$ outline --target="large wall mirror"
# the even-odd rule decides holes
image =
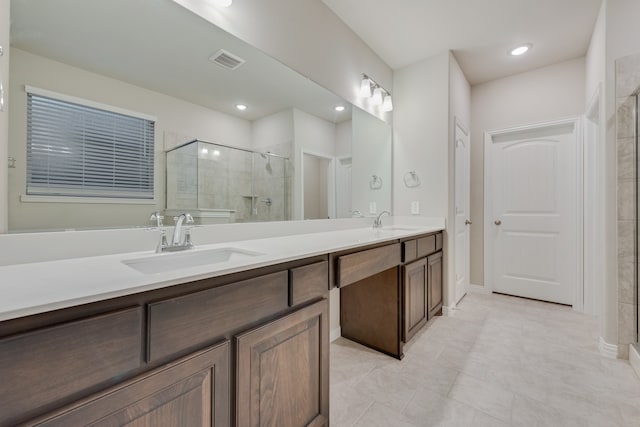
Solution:
[[[350,104],[320,86],[170,0],[11,0],[10,96],[9,101],[9,156],[14,159],[9,169],[9,232],[148,226],[151,212],[166,211],[167,223],[174,212],[190,211],[200,223],[236,222],[349,217],[356,211],[365,215],[391,208],[391,130],[388,124]],[[138,141],[146,136],[150,142],[146,147]]]

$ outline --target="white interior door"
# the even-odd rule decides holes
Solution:
[[[455,142],[455,239],[455,299],[456,303],[466,294],[469,284],[470,260],[470,225],[471,225],[470,214],[470,140],[468,132],[456,121],[454,138]]]
[[[567,304],[573,304],[577,282],[578,258],[578,218],[577,135],[576,122],[569,122],[527,128],[523,130],[492,135],[487,152],[491,157],[491,183],[490,192],[491,214],[485,221],[490,221],[487,235],[492,251],[493,263],[492,286],[494,291],[542,300]]]

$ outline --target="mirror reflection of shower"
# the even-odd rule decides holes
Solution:
[[[170,218],[175,212],[189,210],[198,224],[254,221],[274,221],[290,219],[290,204],[291,184],[289,158],[269,152],[260,152],[218,144],[200,140],[193,140],[172,149],[166,152],[167,171],[166,178],[166,203],[167,213]]]

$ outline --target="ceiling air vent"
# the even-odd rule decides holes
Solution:
[[[241,65],[247,61],[225,50],[221,49],[208,58],[209,60],[226,69],[230,70],[234,70],[241,66]]]

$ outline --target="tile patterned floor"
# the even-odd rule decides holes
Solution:
[[[405,359],[398,361],[342,338],[331,344],[331,427],[404,427],[429,426],[478,427],[527,426],[640,427],[640,382],[627,361],[606,359],[599,355],[597,347],[597,325],[593,318],[575,313],[568,307],[500,295],[469,294],[462,300],[454,317],[436,317],[405,348]]]

